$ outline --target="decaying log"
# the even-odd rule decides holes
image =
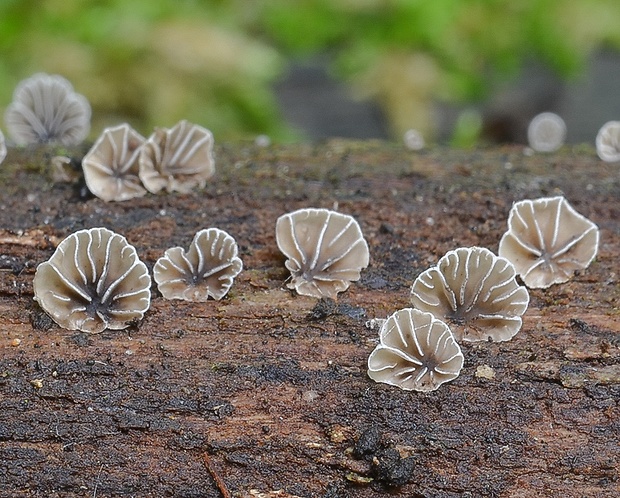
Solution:
[[[620,496],[620,168],[600,162],[590,148],[566,149],[554,155],[527,155],[517,146],[467,152],[437,148],[417,153],[386,143],[333,141],[324,144],[278,147],[224,146],[217,149],[217,174],[203,192],[153,195],[118,204],[87,197],[80,183],[52,184],[43,162],[54,153],[13,150],[1,168],[0,210],[0,496],[91,497],[119,496],[232,497],[524,497],[545,496],[582,497]],[[513,201],[562,193],[578,211],[600,225],[601,243],[597,260],[567,283],[533,291],[523,328],[511,342],[464,344],[465,366],[459,378],[426,395],[373,383],[366,375],[366,360],[377,341],[377,332],[364,324],[408,305],[409,288],[416,276],[454,247],[480,245],[496,251]],[[150,269],[167,247],[188,245],[197,230],[216,226],[235,236],[245,268],[224,300],[195,303],[165,301],[153,286],[152,306],[141,323],[121,331],[90,335],[60,329],[33,303],[32,282],[36,266],[50,257],[59,240],[79,229],[103,225],[126,236]],[[332,302],[299,296],[284,288],[288,273],[275,242],[275,221],[280,214],[304,207],[336,208],[357,218],[370,245],[371,263],[358,282]]]

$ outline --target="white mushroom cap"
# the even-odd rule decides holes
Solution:
[[[555,113],[547,112],[536,115],[529,124],[527,133],[528,137],[528,141],[532,149],[538,152],[553,152],[560,148],[564,143],[567,131],[565,121]]]
[[[546,288],[553,284],[565,282],[571,278],[575,270],[586,268],[595,257],[598,249],[599,235],[598,226],[577,212],[562,196],[515,202],[510,212],[508,222],[508,230],[502,237],[499,247],[499,255],[512,262],[523,281],[529,288]]]
[[[116,330],[127,328],[132,320],[141,319],[150,306],[150,287],[151,281],[147,267],[138,258],[135,248],[129,244],[125,238],[105,228],[92,228],[74,233],[61,242],[50,259],[37,267],[33,283],[35,299],[57,324],[66,329],[95,333],[103,332],[106,328]]]
[[[398,311],[389,317],[383,325],[380,332],[380,343],[368,358],[368,374],[374,381],[390,384],[405,390],[428,391],[436,390],[441,384],[454,380],[459,374],[465,361],[460,348],[446,324],[435,318],[432,314],[408,308]]]
[[[153,269],[154,278],[158,285],[158,289],[166,299],[177,299],[202,302],[207,301],[210,295],[214,300],[219,300],[226,295],[233,283],[234,278],[240,273],[243,267],[234,238],[224,231],[217,228],[211,228],[199,231],[195,236],[186,254],[182,247],[176,247],[166,250],[164,256],[157,261]]]
[[[482,340],[503,341],[509,340],[520,330],[522,323],[521,317],[525,312],[529,303],[529,294],[526,288],[518,285],[515,278],[515,269],[508,260],[496,256],[487,249],[479,247],[461,248],[449,252],[439,260],[436,267],[432,267],[418,276],[411,289],[411,301],[415,308],[431,313],[437,318],[450,324],[457,340],[476,341]]]
[[[598,156],[604,161],[609,162],[616,162],[620,161],[620,121],[609,121],[602,126],[597,135],[596,140],[596,148]]]
[[[203,189],[207,181],[215,172],[213,153],[213,135],[209,130],[184,120],[178,123],[171,129],[159,128],[151,135],[142,148],[139,160],[139,175],[146,189],[152,193],[156,193],[165,188],[168,192],[177,191],[186,193],[197,187]]]
[[[85,181],[90,191],[96,196],[106,201],[122,201],[143,196],[146,192],[141,183],[138,174],[139,169],[138,162],[140,151],[145,139],[127,124],[122,124],[114,127],[106,128],[82,161]]]
[[[369,250],[358,223],[352,216],[325,209],[301,209],[294,212],[286,214],[278,218],[276,226],[276,238],[279,249],[288,258],[285,264],[290,271],[292,278],[287,287],[296,290],[299,294],[316,297],[336,297],[337,293],[346,290],[351,282],[359,279],[361,270],[369,265]]]
[[[5,113],[5,121],[9,134],[18,145],[36,143],[59,142],[65,145],[75,145],[81,143],[88,135],[90,127],[91,108],[86,98],[74,91],[72,85],[63,77],[56,75],[48,75],[44,73],[38,73],[18,84],[13,95],[13,101],[8,107]]]
[[[411,150],[416,151],[422,150],[425,146],[425,141],[423,136],[418,130],[414,129],[409,129],[404,133],[403,138],[404,143],[407,148]]]
[[[0,131],[0,164],[3,162],[7,154],[7,150],[6,145],[5,138],[1,130]]]

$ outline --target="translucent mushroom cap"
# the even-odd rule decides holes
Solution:
[[[142,318],[150,304],[150,287],[151,281],[147,267],[139,260],[135,249],[124,237],[105,228],[93,228],[73,233],[62,241],[50,259],[37,267],[33,283],[35,299],[59,326],[71,330],[78,330],[91,333],[99,333],[106,329],[120,330],[128,327],[131,321]]]
[[[428,391],[436,390],[441,384],[454,380],[460,373],[464,360],[461,350],[450,330],[445,323],[435,318],[432,314],[408,308],[397,311],[386,320],[380,331],[380,342],[368,359],[368,374],[374,381],[393,385],[405,390]]]
[[[106,201],[123,201],[142,196],[146,194],[138,175],[138,158],[145,139],[127,124],[123,124],[115,127],[106,128],[82,161],[85,181],[90,191],[96,196]]]
[[[158,289],[166,299],[176,299],[202,302],[207,301],[210,295],[214,300],[219,300],[226,295],[233,283],[234,278],[240,273],[243,267],[234,238],[224,231],[217,228],[211,228],[199,231],[195,236],[186,253],[182,247],[176,247],[166,250],[164,256],[157,261],[153,269],[154,278],[158,285]]]
[[[559,149],[564,143],[567,131],[565,123],[561,117],[554,113],[547,112],[536,115],[529,124],[527,134],[530,147],[538,152],[553,152]]]
[[[207,181],[215,172],[213,153],[213,135],[209,130],[184,120],[178,123],[171,129],[159,128],[150,136],[142,148],[139,160],[139,175],[146,189],[152,193],[156,193],[165,188],[168,192],[176,191],[186,193],[196,187],[203,188]]]
[[[6,157],[7,153],[5,138],[1,130],[0,132],[0,164],[3,162]]]
[[[616,162],[620,161],[620,121],[611,121],[604,124],[599,131],[596,138],[596,148],[598,156],[604,161],[609,162]]]
[[[291,273],[291,279],[287,287],[296,290],[299,294],[316,297],[336,297],[337,293],[346,290],[351,282],[359,280],[361,270],[369,265],[369,250],[358,223],[352,216],[325,209],[312,209],[308,208],[289,213],[278,218],[276,225],[276,238],[279,249],[288,258],[285,264]]]
[[[448,323],[457,340],[476,341],[484,340],[501,341],[508,341],[520,330],[522,323],[521,317],[525,312],[529,303],[529,294],[526,288],[517,284],[515,277],[515,268],[508,260],[496,256],[487,249],[479,247],[461,248],[449,252],[439,260],[436,266],[429,269],[418,276],[411,289],[411,301],[415,308],[432,313],[435,317]]]
[[[597,254],[599,238],[598,226],[579,213],[561,196],[516,202],[511,209],[508,221],[508,230],[503,236],[499,245],[499,255],[512,262],[524,283],[531,288],[546,288],[553,284],[565,282],[571,278],[575,270],[587,268]]]
[[[19,83],[14,92],[12,102],[8,107],[5,113],[5,122],[9,134],[17,144],[23,145],[34,143],[59,142],[65,145],[75,145],[81,143],[88,135],[90,127],[91,108],[86,98],[82,95],[75,92],[71,84],[64,78],[58,75],[48,75],[41,72]]]

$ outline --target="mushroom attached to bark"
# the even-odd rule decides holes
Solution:
[[[598,156],[604,161],[609,162],[616,162],[620,161],[620,121],[611,121],[604,124],[599,131],[596,138],[596,148]]]
[[[538,152],[553,152],[560,148],[564,143],[566,135],[566,125],[563,119],[555,113],[548,112],[544,112],[534,117],[530,123],[527,130],[528,140],[531,148]]]
[[[118,330],[128,327],[132,321],[141,319],[150,306],[150,287],[151,281],[147,267],[139,259],[135,249],[124,237],[105,228],[93,228],[79,231],[65,238],[58,246],[51,258],[37,267],[33,283],[35,299],[57,324],[66,329],[95,333],[108,329]]]
[[[0,132],[0,164],[3,162],[7,154],[7,151],[5,139],[3,134],[1,130]]]
[[[328,297],[332,298],[349,287],[350,283],[359,279],[361,270],[369,265],[369,250],[358,223],[352,216],[325,209],[312,209],[308,208],[282,215],[276,222],[276,238],[279,249],[288,258],[285,263],[291,274],[291,281],[287,284],[288,288],[296,290],[299,294],[316,297]]]
[[[145,139],[127,124],[123,124],[115,127],[106,128],[82,161],[85,181],[90,191],[96,196],[106,201],[122,201],[143,196],[146,192],[141,183],[138,174],[139,169],[138,162],[140,151]]]
[[[209,130],[184,120],[178,123],[171,129],[159,128],[151,135],[142,148],[139,160],[140,169],[139,175],[146,189],[152,193],[156,193],[165,188],[168,192],[177,191],[184,193],[191,191],[195,187],[202,188],[206,185],[206,181],[214,174],[215,170],[213,155],[213,135]]]
[[[214,300],[219,300],[226,295],[233,283],[234,278],[240,273],[243,267],[234,238],[224,231],[217,228],[211,228],[197,232],[186,253],[182,247],[176,247],[166,250],[164,256],[157,261],[153,269],[154,277],[159,289],[165,299],[176,299],[201,302],[207,301],[210,295]]]
[[[575,271],[587,268],[597,254],[599,238],[598,226],[579,213],[561,196],[516,202],[509,213],[508,230],[502,237],[499,247],[499,255],[511,261],[525,284],[531,288],[546,288],[553,284],[565,282],[570,279]]]
[[[430,268],[418,276],[411,289],[411,301],[415,308],[432,313],[435,317],[448,323],[457,340],[476,341],[484,340],[501,341],[508,341],[520,330],[522,323],[521,317],[525,312],[529,303],[529,294],[526,288],[517,284],[515,277],[515,269],[508,260],[496,256],[487,249],[479,247],[454,249],[441,258],[435,267]]]
[[[437,389],[441,384],[454,380],[460,373],[464,360],[461,350],[449,328],[444,322],[435,318],[432,314],[414,309],[407,308],[398,311],[389,317],[383,325],[380,332],[380,342],[368,359],[368,376],[376,381],[393,385],[405,390],[430,391]]]
[[[58,75],[49,75],[42,73],[38,73],[18,84],[13,95],[13,101],[8,107],[5,113],[5,121],[9,134],[17,144],[22,145],[35,143],[59,142],[65,145],[75,145],[81,143],[88,135],[90,127],[91,108],[86,98],[82,95],[75,92],[71,84],[64,78]]]

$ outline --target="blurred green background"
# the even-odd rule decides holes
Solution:
[[[211,129],[218,140],[247,139],[262,133],[283,141],[304,139],[304,132],[286,123],[275,92],[292,64],[307,60],[321,60],[330,76],[344,84],[352,97],[376,103],[384,118],[389,136],[399,139],[407,128],[416,128],[431,138],[437,134],[436,103],[474,103],[482,101],[499,82],[515,78],[524,64],[535,60],[562,78],[577,77],[591,54],[602,49],[617,51],[620,47],[620,0],[233,0],[1,0],[0,7],[0,112],[10,103],[13,89],[20,80],[40,71],[64,75],[90,101],[93,108],[92,137],[98,136],[103,127],[125,121],[147,136],[154,126],[171,126],[180,119],[188,119]],[[476,119],[457,119],[453,135],[457,143],[476,141],[480,124]]]

